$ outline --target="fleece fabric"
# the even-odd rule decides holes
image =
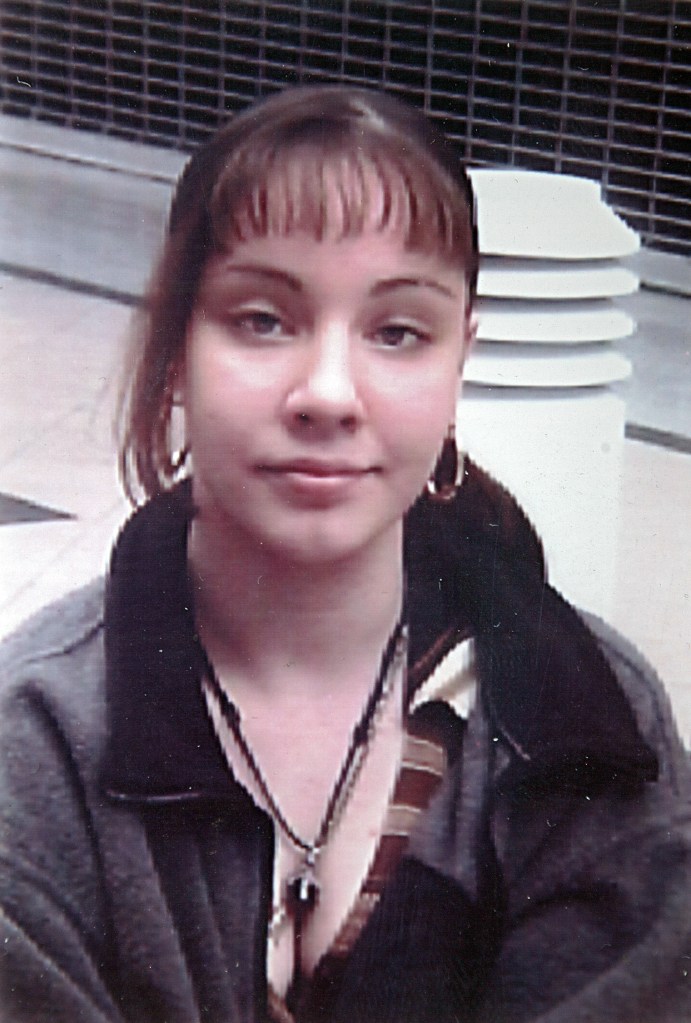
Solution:
[[[468,462],[463,488],[447,506],[421,497],[405,519],[405,545],[410,633],[408,678],[411,698],[447,652],[473,634],[479,690],[460,750],[354,947],[341,981],[319,1018],[335,1023],[677,1023],[691,1019],[691,807],[688,756],[677,739],[664,690],[636,651],[600,623],[580,615],[547,584],[541,546],[521,511],[503,489]],[[272,823],[229,773],[205,708],[185,541],[192,511],[189,482],[135,512],[115,546],[109,576],[53,605],[6,642],[0,655],[2,752],[1,801],[2,1019],[8,1023],[255,1023],[267,1017],[266,950],[274,840]]]

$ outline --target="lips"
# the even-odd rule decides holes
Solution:
[[[274,463],[262,464],[258,467],[261,472],[280,475],[296,475],[318,479],[341,478],[354,478],[378,471],[374,466],[360,465],[342,461],[329,461],[311,458],[298,458]]]
[[[361,492],[361,488],[381,470],[377,467],[343,460],[334,460],[310,457],[285,460],[260,464],[258,468],[259,475],[268,483],[279,497],[293,507],[315,510],[331,508],[353,500]]]

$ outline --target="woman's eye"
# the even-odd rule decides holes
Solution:
[[[245,310],[234,314],[232,318],[232,325],[244,333],[263,339],[278,339],[288,335],[289,329],[285,322],[276,314],[263,310]]]
[[[420,328],[408,323],[390,323],[379,327],[375,333],[375,340],[384,347],[394,348],[411,347],[430,340],[429,334]]]

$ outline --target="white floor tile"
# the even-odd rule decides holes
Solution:
[[[691,746],[691,546],[689,542],[689,516],[691,508],[691,456],[634,441],[625,444],[613,624],[627,634],[656,668],[671,696],[682,732]]]

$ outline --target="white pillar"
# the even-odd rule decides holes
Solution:
[[[516,496],[543,539],[551,581],[574,603],[607,617],[611,609],[615,568],[621,460],[624,438],[625,404],[611,385],[629,376],[630,364],[610,343],[633,332],[635,324],[612,300],[637,288],[637,278],[617,261],[639,248],[639,238],[602,201],[597,183],[566,176],[507,169],[470,171],[478,199],[480,248],[484,258],[479,283],[479,341],[466,367],[465,384],[458,409],[458,433],[465,450]]]

